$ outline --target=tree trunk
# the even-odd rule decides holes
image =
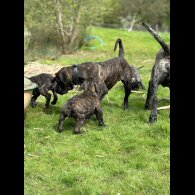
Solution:
[[[80,12],[79,14],[80,6],[80,2],[78,2],[78,7],[76,12],[74,16],[72,27],[70,39],[69,45],[71,49],[74,49],[76,39],[78,38],[79,28],[78,30],[78,25],[80,21]]]
[[[128,32],[131,32],[133,30],[134,24],[139,20],[137,19],[136,18],[136,14],[133,14],[132,20],[130,24],[130,29],[129,27]]]
[[[54,0],[55,6],[56,4],[57,18],[57,22],[61,36],[62,40],[62,52],[65,53],[66,53],[66,46],[65,48],[66,43],[66,39],[64,31],[63,21],[63,17],[61,9],[61,6],[59,0]]]

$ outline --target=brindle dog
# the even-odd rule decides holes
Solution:
[[[162,85],[164,87],[169,87],[170,90],[170,45],[167,45],[157,34],[153,29],[144,23],[142,23],[143,25],[152,35],[158,42],[162,47],[159,51],[156,56],[155,63],[152,69],[151,78],[150,78],[148,90],[147,97],[145,104],[145,109],[147,109],[151,108],[151,113],[149,118],[149,122],[153,124],[156,120],[157,122],[157,93],[158,85]]]
[[[53,101],[50,103],[53,105],[55,105],[58,99],[58,97],[55,91],[55,88],[57,83],[55,82],[50,82],[55,78],[51,75],[46,73],[43,73],[29,78],[27,79],[29,79],[33,82],[37,84],[38,86],[37,88],[33,89],[33,95],[32,93],[31,103],[32,107],[36,107],[37,103],[36,101],[39,96],[41,95],[45,97],[46,99],[45,108],[49,107],[49,105],[51,98],[51,94],[47,92],[50,90],[53,92]]]
[[[84,91],[82,94],[74,96],[67,101],[62,108],[60,113],[59,122],[58,126],[57,131],[60,132],[63,130],[63,123],[66,117],[73,117],[76,121],[76,125],[72,133],[79,134],[81,133],[81,128],[85,120],[86,119],[91,118],[92,115],[95,114],[99,123],[100,126],[105,126],[103,119],[103,115],[99,99],[99,94],[100,92],[98,86],[98,81],[91,80],[87,80],[83,83]]]
[[[125,92],[124,103],[124,108],[128,108],[128,98],[131,92],[131,85],[132,73],[130,67],[128,63],[123,56],[124,52],[124,51],[121,39],[117,39],[114,51],[119,43],[119,56],[103,62],[87,62],[80,64],[67,67],[64,67],[57,72],[53,81],[57,81],[56,92],[60,94],[64,94],[68,92],[68,90],[73,89],[74,85],[80,85],[84,82],[83,81],[91,78],[93,79],[97,79],[101,82],[101,87],[100,102],[108,92],[118,81],[122,81],[124,85]]]

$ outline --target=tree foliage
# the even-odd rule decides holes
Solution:
[[[55,44],[60,48],[63,53],[76,49],[81,45],[82,39],[85,35],[87,27],[93,24],[100,24],[103,22],[103,18],[104,14],[109,12],[110,9],[106,8],[110,5],[111,0],[96,0],[95,4],[93,0],[30,0],[25,0],[24,5],[24,17],[25,25],[31,34],[31,38],[29,43],[29,47],[32,48],[46,45],[44,43],[50,44],[49,43]]]
[[[30,34],[26,48],[39,50],[51,47],[54,47],[62,53],[67,53],[79,48],[82,44],[83,39],[86,35],[86,29],[92,25],[99,25],[109,27],[125,28],[130,31],[134,29],[143,29],[140,21],[143,20],[154,27],[158,26],[159,30],[169,30],[169,0],[95,0],[40,0],[24,0],[24,21],[25,27],[30,33]]]
[[[169,25],[170,19],[169,21],[170,13],[170,1],[168,0],[118,0],[114,0],[112,1],[113,7],[113,11],[109,16],[109,17],[104,18],[104,22],[108,24],[112,24],[111,23],[117,27],[127,28],[128,29],[133,27],[133,26],[137,29],[141,29],[140,21],[143,20],[148,23],[154,28],[158,25],[159,29],[162,30],[169,30]],[[114,18],[116,19],[111,19]]]

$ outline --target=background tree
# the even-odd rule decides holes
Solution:
[[[28,37],[25,35],[25,58],[27,53],[33,56],[39,55],[52,57],[53,55],[64,54],[72,52],[81,47],[85,36],[90,26],[100,26],[116,28],[123,28],[129,31],[136,30],[143,30],[143,28],[140,21],[143,20],[148,23],[157,30],[169,30],[169,17],[170,9],[169,0],[92,0],[24,0],[24,19],[25,29],[28,33]]]
[[[169,21],[170,13],[170,4],[169,0],[116,0],[112,0],[113,11],[109,14],[109,18],[108,16],[104,17],[104,26],[108,25],[109,26],[113,27],[124,28],[128,30],[128,31],[132,31],[134,29],[138,30],[143,29],[141,24],[140,21],[143,20],[149,23],[155,29],[158,25],[159,30],[169,30],[169,25],[170,19]]]
[[[96,0],[95,4],[93,0],[41,0],[43,1],[35,0],[25,0],[24,5],[24,19],[26,28],[30,31],[31,37],[29,43],[29,48],[44,47],[50,43],[57,46],[64,53],[68,52],[73,51],[81,46],[84,35],[85,37],[87,27],[93,24],[99,24],[103,22],[103,18],[104,14],[109,12],[110,0]]]

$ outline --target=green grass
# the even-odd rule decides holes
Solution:
[[[25,120],[25,145],[24,152],[25,164],[24,171],[25,195],[115,195],[119,194],[124,195],[166,195],[170,194],[170,131],[170,125],[169,110],[162,110],[158,112],[158,120],[156,124],[152,125],[148,124],[149,111],[143,109],[146,97],[147,90],[142,94],[132,93],[129,98],[129,109],[124,111],[122,106],[124,94],[122,82],[118,82],[109,92],[102,102],[103,113],[105,123],[109,126],[106,128],[100,128],[95,117],[90,120],[86,120],[82,129],[85,132],[81,135],[75,135],[71,133],[75,123],[74,119],[69,118],[64,121],[64,131],[60,134],[55,131],[58,121],[59,113],[62,106],[66,100],[74,95],[76,91],[71,91],[67,94],[59,97],[57,104],[47,109],[44,108],[45,101],[44,97],[39,97],[37,108],[34,109],[30,107],[27,112]],[[147,88],[156,53],[160,47],[148,32],[133,32],[129,33],[122,30],[118,30],[98,28],[92,28],[90,35],[98,35],[104,40],[105,45],[94,50],[90,50],[84,47],[79,50],[74,54],[70,55],[62,56],[54,61],[50,60],[41,60],[42,63],[54,64],[58,63],[64,65],[89,61],[102,61],[117,56],[119,52],[114,53],[113,49],[116,38],[120,37],[123,41],[125,52],[125,57],[129,63],[138,67],[142,65],[146,66],[139,71]],[[159,106],[168,105],[169,101],[163,98],[169,98],[169,90],[160,86],[158,92]],[[160,33],[160,36],[167,42],[169,42],[169,33]]]

